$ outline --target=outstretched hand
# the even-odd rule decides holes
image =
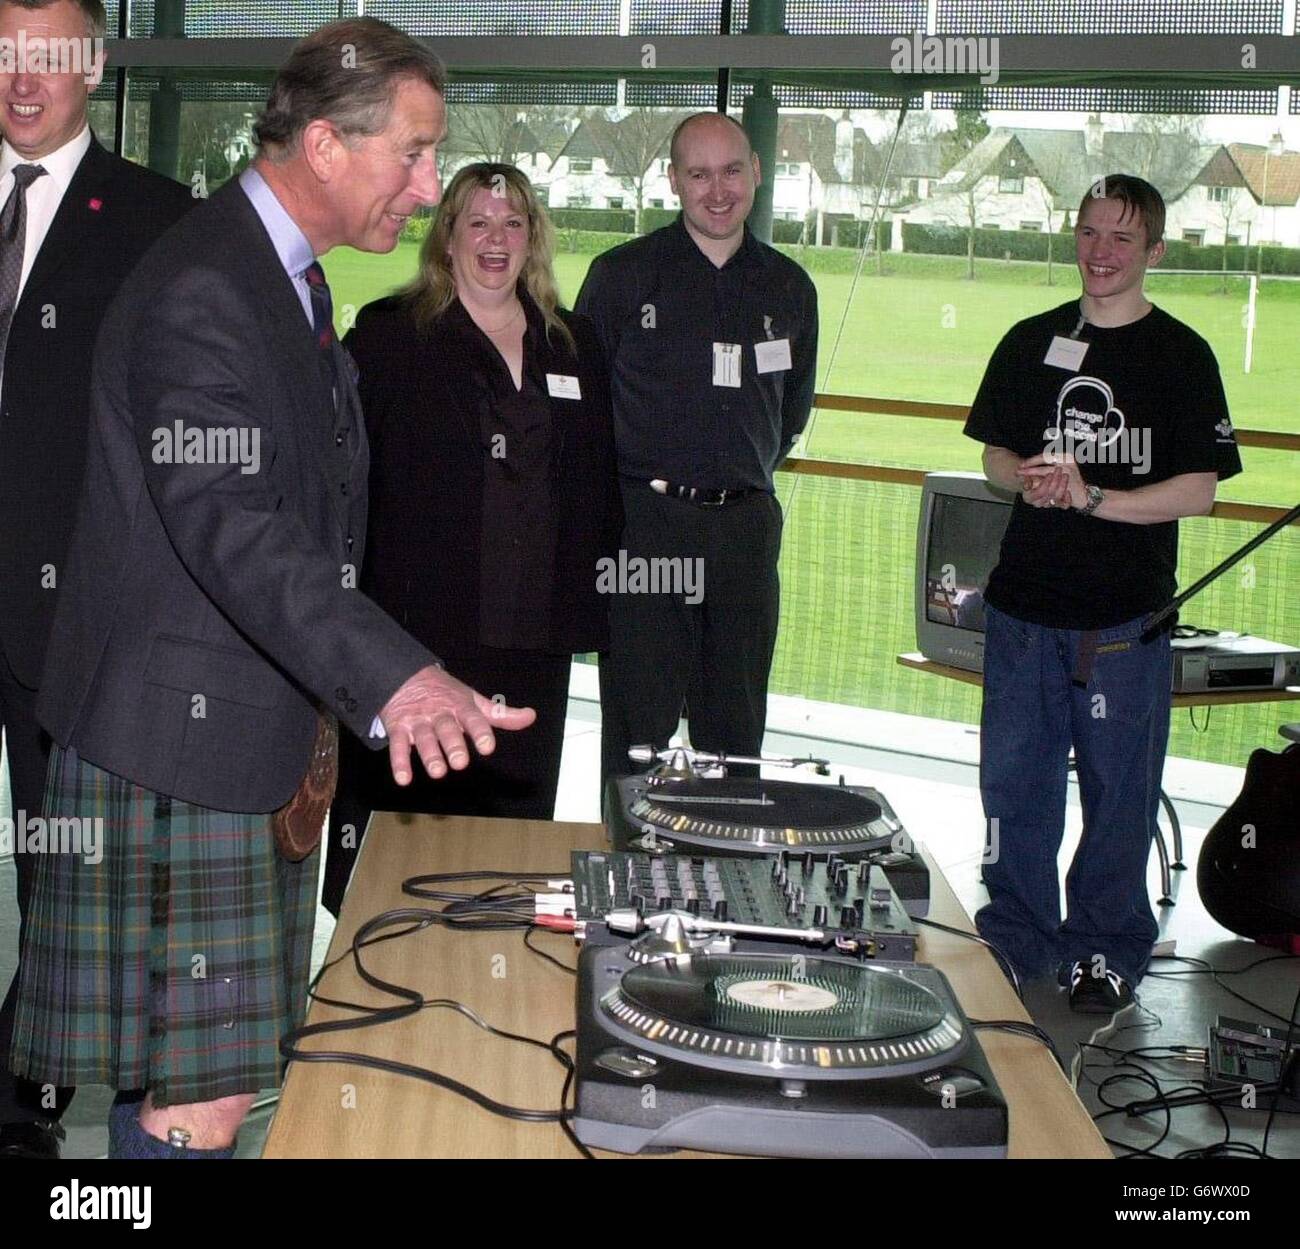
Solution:
[[[431,779],[442,779],[449,769],[462,770],[471,763],[467,737],[481,756],[491,754],[495,748],[494,729],[513,731],[529,727],[537,717],[533,708],[515,708],[489,699],[439,667],[429,666],[412,675],[393,695],[378,714],[388,737],[391,770],[396,783],[405,786],[412,781],[411,751],[414,747]]]

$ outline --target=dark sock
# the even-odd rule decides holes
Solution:
[[[119,1093],[111,1107],[109,1117],[109,1159],[157,1159],[161,1160],[200,1159],[218,1160],[232,1158],[235,1151],[235,1144],[222,1148],[205,1150],[189,1147],[177,1147],[155,1137],[145,1130],[138,1117],[144,1098],[144,1093]]]
[[[144,1091],[118,1091],[110,1108],[108,1121],[109,1135],[109,1158],[125,1157],[125,1139],[130,1121],[138,1117],[138,1112],[145,1095]]]

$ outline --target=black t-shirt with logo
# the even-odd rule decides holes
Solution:
[[[1222,481],[1242,469],[1218,367],[1208,343],[1190,328],[1155,306],[1139,320],[1112,329],[1084,324],[1077,336],[1088,348],[1077,365],[1060,351],[1061,366],[1045,362],[1055,336],[1068,339],[1080,323],[1079,303],[1074,301],[1014,325],[992,356],[964,429],[968,436],[1027,458],[1053,448],[1074,454],[1085,482],[1109,490],[1128,490],[1188,473],[1215,472]],[[1082,629],[1108,628],[1158,609],[1175,595],[1178,522],[1145,525],[1104,520],[1072,509],[1034,508],[1018,496],[985,597],[997,610],[1046,627]]]

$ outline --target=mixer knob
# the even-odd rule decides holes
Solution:
[[[657,898],[656,909],[660,911],[668,911],[673,909],[673,900],[671,895],[663,894]]]
[[[725,898],[718,898],[714,904],[713,911],[713,918],[718,921],[726,921],[728,917],[728,905]]]
[[[812,923],[814,927],[824,927],[828,919],[828,907],[824,904],[818,904],[814,906],[812,916]]]
[[[797,896],[791,895],[788,902],[787,909],[788,916],[797,916],[801,913],[802,908]]]
[[[779,857],[772,860],[770,876],[775,880],[779,880],[782,872],[782,865]]]
[[[870,863],[864,859],[858,866],[857,879],[859,886],[865,886],[869,883],[870,875]]]
[[[806,879],[811,877],[814,870],[816,859],[813,851],[807,851],[803,858],[803,872]]]
[[[692,915],[698,916],[700,912],[700,900],[698,896],[688,897],[685,905],[687,911]]]
[[[630,898],[630,902],[632,906],[638,914],[643,914],[645,909],[646,901],[645,897],[639,893],[633,893]]]
[[[806,899],[806,892],[804,887],[800,886],[797,890],[795,896],[800,907],[804,906]]]
[[[854,907],[859,924],[863,922],[865,907],[864,899],[860,896],[854,900]],[[877,905],[873,902],[873,908]]]
[[[847,929],[854,929],[858,927],[856,910],[851,906],[842,906],[840,913],[840,927]]]

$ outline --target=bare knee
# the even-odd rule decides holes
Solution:
[[[189,1147],[197,1149],[214,1149],[225,1148],[234,1142],[238,1129],[255,1099],[255,1094],[241,1094],[206,1102],[154,1107],[151,1094],[146,1098],[140,1113],[140,1123],[145,1130],[160,1140],[168,1140],[171,1129],[181,1129],[189,1134]]]

